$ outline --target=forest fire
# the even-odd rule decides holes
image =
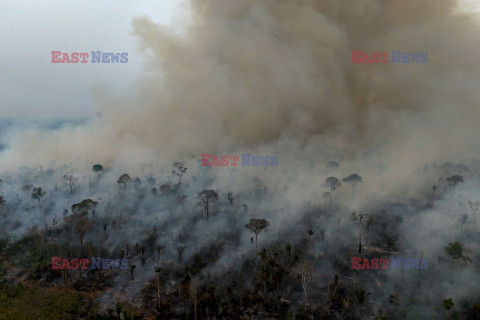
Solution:
[[[173,319],[260,319],[480,319],[480,219],[476,219],[480,204],[480,66],[476,53],[480,52],[480,14],[463,10],[459,0],[255,0],[118,1],[113,8],[107,1],[55,1],[58,7],[31,0],[26,15],[16,1],[2,1],[4,27],[0,28],[6,72],[0,72],[2,95],[0,126],[0,319],[91,319],[104,320]],[[165,5],[186,4],[180,10],[185,16],[164,24]],[[41,54],[44,62],[32,69],[28,61],[38,61]],[[109,51],[88,51],[84,48],[102,48]]]

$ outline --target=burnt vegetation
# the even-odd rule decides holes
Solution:
[[[473,167],[462,175],[448,175],[451,166],[438,167],[428,172],[437,182],[433,190],[428,184],[421,193],[389,197],[357,208],[353,201],[362,197],[362,188],[370,182],[357,174],[346,174],[342,180],[325,173],[324,180],[315,187],[318,194],[329,192],[327,200],[295,208],[289,207],[281,200],[288,188],[277,184],[271,187],[257,176],[238,191],[217,189],[210,168],[197,167],[193,176],[183,162],[176,162],[169,174],[158,174],[145,163],[136,175],[111,171],[96,163],[90,172],[62,175],[51,169],[49,176],[28,168],[2,181],[0,201],[1,232],[0,237],[0,311],[9,310],[12,319],[28,318],[19,307],[43,289],[45,300],[58,299],[49,310],[36,303],[30,306],[32,314],[40,314],[52,319],[194,319],[361,319],[448,318],[480,319],[480,296],[473,290],[460,295],[458,291],[445,289],[440,296],[429,294],[440,276],[448,280],[452,288],[462,285],[480,266],[474,248],[479,238],[478,225],[475,216],[479,201],[461,187],[466,183],[478,181],[478,173]],[[454,232],[435,248],[411,242],[413,235],[406,231],[424,215],[438,209],[446,200],[449,204],[447,218]],[[367,259],[399,257],[428,258],[428,270],[351,270],[351,256]],[[127,269],[52,269],[52,257],[87,259],[94,257],[129,260]],[[443,232],[435,229],[425,232]]]

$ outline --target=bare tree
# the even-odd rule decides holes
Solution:
[[[179,256],[178,259],[180,264],[181,262],[182,264],[183,257],[183,253],[187,246],[180,246],[178,247],[177,248],[177,252]]]
[[[198,285],[197,281],[193,280],[191,281],[190,292],[193,301],[194,307],[194,319],[197,320],[198,309],[199,297],[198,289],[199,285]]]
[[[246,228],[255,234],[255,238],[256,252],[257,250],[257,239],[258,235],[261,231],[265,229],[269,226],[269,222],[267,220],[263,219],[250,219],[249,223],[245,225],[245,229]]]
[[[160,278],[159,274],[163,271],[163,269],[158,267],[155,267],[154,269],[156,277],[157,296],[157,307],[161,306],[160,305]]]
[[[74,184],[78,181],[78,177],[75,176],[71,173],[63,176],[65,183],[66,184],[69,186],[70,190],[70,194],[73,194],[73,188]]]
[[[209,204],[215,202],[219,199],[218,193],[216,191],[212,190],[203,190],[202,192],[198,193],[197,199],[198,197],[199,201],[196,206],[203,206],[206,213],[207,219],[208,222],[209,214]]]
[[[361,249],[362,233],[362,222],[367,214],[365,213],[363,213],[359,212],[358,215],[356,211],[354,212],[352,212],[352,216],[351,216],[350,220],[355,221],[357,221],[359,224],[359,253],[361,253]]]
[[[476,220],[476,213],[478,210],[480,206],[480,202],[478,201],[475,202],[475,203],[469,200],[468,202],[471,210],[472,210],[474,217],[474,223]]]
[[[186,200],[187,202],[188,196],[189,195],[181,195],[176,198],[177,203],[182,206],[183,215],[185,212],[184,207]]]
[[[90,220],[83,214],[81,213],[75,213],[77,214],[72,214],[64,218],[65,222],[71,225],[78,235],[79,236],[80,244],[83,245],[83,240],[85,235],[91,228],[91,224]]]
[[[303,289],[304,295],[304,299],[303,304],[305,308],[305,306],[307,298],[307,289],[308,285],[316,279],[316,276],[312,266],[312,263],[308,261],[302,261],[295,267],[292,270],[295,274],[300,275],[301,284]]]
[[[458,225],[460,225],[460,229],[463,230],[463,225],[469,222],[467,222],[467,221],[469,217],[469,215],[468,214],[464,214],[459,218],[458,219]]]

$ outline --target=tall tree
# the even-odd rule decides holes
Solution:
[[[469,200],[469,202],[468,200],[469,206],[473,213],[474,217],[474,223],[476,220],[476,213],[478,210],[480,206],[480,202],[479,201],[473,202]]]
[[[190,288],[190,294],[192,298],[194,306],[194,320],[197,320],[198,308],[199,300],[199,288],[198,290],[199,285],[197,281],[193,280],[192,280]]]
[[[330,190],[329,197],[330,195],[330,205],[332,201],[332,196],[334,191],[339,187],[341,186],[341,183],[338,178],[334,177],[328,177],[323,185],[329,188]]]
[[[304,293],[303,305],[305,306],[307,298],[307,287],[311,282],[315,280],[315,278],[314,271],[312,267],[312,263],[309,261],[303,261],[298,264],[295,268],[293,268],[294,273],[300,275],[302,288]]]
[[[468,221],[469,216],[468,214],[465,214],[461,215],[458,219],[458,225],[460,225],[460,229],[463,230],[463,225],[467,223],[468,225],[467,219]]]
[[[350,183],[352,186],[352,192],[354,198],[354,192],[355,186],[359,183],[363,182],[362,177],[357,174],[352,174],[343,179],[341,180],[344,182]]]
[[[371,295],[371,293],[367,293],[367,291],[363,288],[358,288],[360,289],[355,289],[354,292],[359,304],[359,312],[361,316],[361,308],[363,304],[366,300],[369,295]]]
[[[96,216],[95,208],[98,203],[90,199],[85,199],[79,203],[71,205],[71,212],[74,214],[82,214],[86,216],[90,213],[92,217]]]
[[[250,219],[249,223],[245,225],[245,229],[246,228],[255,234],[255,243],[256,247],[255,248],[257,252],[257,240],[258,234],[269,226],[269,222],[267,220],[263,219]]]
[[[355,221],[357,221],[359,225],[359,253],[361,253],[361,249],[362,233],[362,223],[364,219],[367,214],[365,213],[360,213],[362,212],[357,213],[356,211],[353,211],[350,220]]]
[[[73,194],[73,188],[74,184],[78,181],[78,177],[77,177],[72,174],[67,174],[63,176],[64,182],[68,185],[70,190],[70,194]]]
[[[95,164],[94,166],[93,164],[92,171],[96,173],[97,177],[97,181],[99,179],[104,170],[103,166],[99,164]]]
[[[176,198],[178,204],[182,206],[182,212],[185,213],[184,207],[186,200],[187,202],[188,196],[189,195],[181,195]]]
[[[163,269],[158,267],[155,267],[154,269],[156,277],[156,281],[157,295],[156,299],[157,301],[157,307],[161,306],[160,305],[160,274],[162,273]]]
[[[126,192],[126,184],[132,180],[132,179],[128,174],[124,174],[122,175],[118,178],[117,183],[122,184],[124,185],[124,189]]]
[[[338,178],[334,177],[327,177],[324,185],[329,188],[330,188],[331,192],[334,192],[337,188],[341,186],[341,183]]]
[[[46,192],[43,191],[41,187],[35,188],[33,188],[31,196],[32,199],[36,199],[38,202],[40,208],[40,203],[43,197],[45,196]]]
[[[71,225],[78,235],[79,236],[80,244],[83,245],[83,240],[85,235],[91,228],[91,223],[90,221],[84,214],[80,213],[76,213],[65,217],[64,219],[66,223]]]
[[[216,202],[219,198],[218,193],[215,191],[210,189],[208,190],[204,190],[198,194],[197,199],[198,197],[199,201],[196,206],[203,206],[205,210],[207,218],[207,222],[208,221],[209,215],[209,207],[210,203],[212,203]]]
[[[178,259],[179,263],[182,263],[183,259],[183,253],[187,246],[183,245],[181,245],[176,248],[178,255]]]

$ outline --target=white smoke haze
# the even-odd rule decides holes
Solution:
[[[133,32],[145,54],[146,76],[133,87],[134,93],[117,96],[101,87],[96,90],[98,114],[85,122],[65,124],[61,128],[49,129],[29,124],[9,127],[0,137],[0,159],[2,175],[18,173],[20,166],[54,168],[55,174],[45,187],[52,193],[55,185],[66,194],[60,176],[71,171],[81,177],[74,196],[45,197],[44,210],[52,200],[51,210],[45,215],[32,217],[26,210],[14,218],[23,225],[11,231],[18,236],[31,226],[44,224],[54,218],[61,222],[61,210],[96,194],[103,209],[108,201],[115,203],[116,211],[110,217],[129,216],[121,234],[110,233],[110,247],[115,248],[128,239],[129,243],[141,242],[154,225],[170,225],[168,233],[191,235],[182,259],[189,260],[201,248],[220,241],[231,230],[232,217],[216,212],[212,220],[186,218],[187,224],[181,227],[181,206],[176,206],[174,198],[159,202],[150,197],[146,177],[153,175],[160,184],[178,182],[170,174],[172,162],[184,161],[188,171],[183,178],[182,193],[189,195],[188,213],[202,211],[194,208],[196,194],[204,189],[218,190],[223,204],[212,204],[212,210],[224,211],[226,191],[237,193],[248,208],[243,221],[236,221],[236,228],[241,229],[252,214],[271,222],[268,231],[259,235],[259,246],[280,241],[301,241],[307,225],[323,230],[328,241],[320,240],[310,249],[321,253],[330,252],[328,259],[350,263],[345,247],[356,246],[358,225],[348,220],[351,211],[379,212],[381,207],[404,201],[403,209],[388,207],[384,218],[402,217],[398,232],[403,241],[396,248],[410,258],[418,258],[422,251],[430,266],[421,280],[435,285],[428,289],[435,293],[448,292],[449,297],[479,296],[478,253],[480,239],[476,221],[465,225],[461,230],[455,226],[456,218],[469,211],[467,201],[480,199],[479,166],[480,80],[479,14],[460,10],[460,2],[452,0],[363,0],[354,2],[333,0],[190,0],[191,20],[181,34],[141,16],[132,21]],[[266,156],[279,155],[279,165],[274,167],[201,167],[198,160],[206,153],[218,156],[249,154]],[[351,60],[351,51],[374,52],[428,52],[428,63],[353,64]],[[240,267],[243,257],[254,255],[249,232],[239,235],[238,247],[223,247],[218,261],[209,267],[209,272],[220,273],[226,267]],[[476,250],[471,256],[474,262],[456,270],[454,283],[450,282],[451,265],[438,263],[447,243],[456,241]],[[150,272],[156,264],[154,255],[143,268],[136,256],[137,276],[135,284],[126,284],[124,277],[117,277],[115,287],[127,290],[132,299],[154,275]],[[122,191],[115,182],[122,173],[141,177],[146,196],[138,201],[130,185],[123,202],[112,197]],[[323,184],[328,176],[343,178],[357,172],[365,181],[357,186],[353,198],[351,185],[345,183],[328,199],[322,193],[329,191]],[[375,306],[380,307],[377,297],[388,297],[400,281],[398,270],[387,270],[392,279],[376,291]],[[438,179],[461,173],[467,182],[452,194],[447,182]],[[90,168],[97,163],[107,169],[96,188],[89,188],[88,179],[96,179]],[[449,171],[441,166],[445,162],[468,164],[470,172]],[[168,243],[162,258],[170,263],[179,258],[175,247]],[[267,190],[267,196],[255,198],[256,176]],[[437,185],[439,195],[429,208],[418,209],[430,203],[433,185]],[[87,236],[85,241],[102,243],[102,231]],[[322,221],[309,221],[309,215],[320,210],[326,215]],[[163,234],[155,244],[171,242],[171,234]],[[332,263],[325,263],[325,274],[335,273]],[[332,159],[339,163],[338,169],[326,166]],[[7,190],[5,185],[2,193],[13,195],[22,191]],[[141,173],[140,163],[153,165]],[[37,202],[31,199],[31,210],[36,211]],[[104,301],[113,301],[109,293],[104,295]],[[416,285],[409,284],[410,293],[417,290]]]
[[[15,169],[19,162],[44,163],[49,161],[68,162],[86,159],[110,164],[124,158],[146,157],[142,151],[151,150],[152,156],[170,161],[186,155],[230,153],[240,148],[252,148],[265,144],[282,154],[277,144],[286,139],[319,150],[332,149],[351,158],[380,144],[386,147],[384,161],[400,166],[405,162],[397,157],[408,158],[410,167],[447,156],[446,150],[459,150],[455,153],[473,153],[470,136],[480,118],[475,103],[478,99],[478,67],[474,52],[478,52],[477,30],[478,21],[463,14],[454,14],[455,3],[451,1],[426,2],[408,1],[399,6],[395,1],[358,3],[354,5],[325,1],[278,1],[229,3],[231,2],[192,2],[194,16],[186,35],[181,37],[145,18],[133,20],[134,32],[144,47],[154,54],[147,66],[159,74],[139,83],[137,98],[104,98],[105,105],[98,108],[104,116],[80,128],[65,129],[55,133],[28,131],[9,139],[10,152],[3,156],[5,167]],[[349,53],[354,50],[369,52],[429,52],[429,62],[424,64],[352,64]],[[445,131],[445,126],[463,130]],[[289,164],[281,157],[283,167]],[[355,25],[362,21],[362,29]]]

